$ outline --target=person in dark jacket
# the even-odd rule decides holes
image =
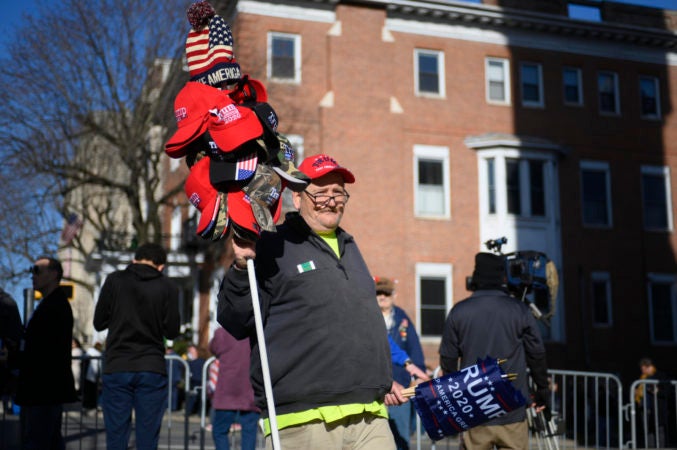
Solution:
[[[545,347],[534,316],[523,302],[509,295],[506,290],[506,274],[504,256],[488,253],[478,253],[475,258],[475,268],[472,278],[475,291],[470,297],[454,305],[447,317],[439,350],[441,369],[447,374],[457,371],[460,358],[460,369],[476,364],[478,358],[489,357],[508,360],[501,365],[506,373],[517,373],[517,379],[512,383],[529,399],[527,365],[536,387],[534,401],[531,405],[541,409],[545,408],[549,396]],[[472,428],[463,434],[463,440],[467,449],[514,448],[528,448],[528,430],[525,407],[521,407],[479,426]]]
[[[108,329],[104,356],[102,402],[108,450],[126,449],[131,431],[131,413],[134,408],[136,424],[136,446],[140,449],[157,449],[163,414],[167,404],[167,376],[164,357],[164,338],[173,339],[179,335],[178,287],[162,274],[167,258],[165,250],[157,244],[145,243],[136,250],[132,263],[125,269],[111,273],[103,283],[94,314],[94,328],[99,331]]]
[[[16,380],[18,372],[18,360],[20,343],[23,337],[24,330],[16,301],[12,297],[0,287],[0,393],[3,403],[3,410],[9,409],[9,400],[14,398],[16,391]]]
[[[396,297],[395,283],[392,279],[380,276],[375,278],[377,301],[385,322],[387,333],[391,340],[408,355],[409,360],[402,365],[395,364],[394,357],[392,368],[394,381],[404,387],[408,387],[412,381],[411,366],[425,370],[425,361],[423,351],[414,324],[405,311],[394,304]],[[415,417],[415,413],[411,403],[407,403],[388,407],[390,427],[393,433],[398,450],[408,450],[412,427],[412,422]],[[419,381],[428,380],[427,376],[419,377]]]
[[[308,449],[395,449],[394,441],[388,425],[386,405],[402,403],[401,392],[393,392],[390,350],[381,315],[375,300],[375,285],[354,238],[339,226],[349,198],[344,184],[356,181],[353,174],[326,154],[307,157],[298,168],[312,180],[305,190],[291,193],[297,212],[290,212],[275,232],[263,232],[256,244],[234,236],[233,243],[235,261],[224,277],[219,295],[218,320],[236,339],[250,338],[252,342],[251,376],[257,404],[267,418],[269,414],[264,395],[263,377],[256,335],[246,263],[247,258],[255,258],[258,284],[280,440],[283,448]]]
[[[16,401],[21,407],[20,413],[23,449],[65,449],[61,431],[63,404],[76,401],[77,397],[71,365],[71,353],[73,321],[72,309],[64,292],[60,287],[63,271],[61,263],[57,259],[47,256],[40,256],[31,268],[33,289],[41,294],[42,298],[27,323],[23,345],[20,351],[20,368]]]

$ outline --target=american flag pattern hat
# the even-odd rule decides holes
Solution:
[[[193,28],[189,31],[186,43],[186,57],[191,81],[196,81],[213,86],[218,87],[224,84],[231,84],[240,79],[241,75],[241,69],[234,56],[233,45],[233,39],[231,29],[227,22],[221,17],[215,14],[214,9],[205,1],[193,3],[187,13],[189,21]]]

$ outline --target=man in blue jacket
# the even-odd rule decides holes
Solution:
[[[168,390],[165,357],[164,338],[173,339],[179,335],[178,287],[162,274],[167,258],[165,250],[158,244],[148,243],[140,246],[136,251],[132,262],[126,269],[110,273],[101,290],[94,314],[94,328],[99,331],[108,329],[104,359],[103,392],[102,400],[108,450],[126,449],[131,431],[131,413],[134,408],[136,424],[136,445],[138,449],[157,449],[162,419],[167,403]]]
[[[353,237],[339,226],[349,198],[345,185],[355,181],[353,174],[328,155],[315,155],[305,159],[298,168],[312,180],[304,191],[291,193],[297,211],[287,214],[285,222],[274,233],[264,232],[256,244],[233,237],[235,261],[224,277],[219,295],[218,320],[237,339],[249,337],[252,341],[251,375],[257,406],[268,416],[246,267],[246,259],[255,257],[257,277],[280,440],[282,448],[307,449],[374,449],[393,450],[395,446],[387,421],[387,405],[403,402],[399,391],[392,391],[390,348],[375,299],[375,285]]]
[[[413,368],[425,369],[425,363],[424,356],[415,325],[404,310],[394,304],[396,296],[395,283],[391,278],[375,277],[377,300],[384,319],[388,335],[394,344],[408,355],[409,359],[402,364],[397,364],[393,357],[393,380],[406,388],[411,384]],[[408,450],[412,427],[412,423],[415,413],[410,402],[388,407],[390,426],[393,432],[398,450]],[[425,374],[416,374],[419,378],[418,382],[429,379]]]

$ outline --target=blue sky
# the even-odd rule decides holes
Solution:
[[[38,6],[44,7],[56,3],[54,0],[0,0],[0,30],[4,31],[0,37],[0,45],[4,46],[7,41],[12,39],[13,35],[12,31],[22,24],[24,13],[39,14]],[[677,0],[612,0],[621,3],[626,3],[642,5],[667,9],[672,9],[677,10]],[[468,0],[478,4],[480,0]]]
[[[26,12],[37,13],[36,7],[40,5],[48,5],[55,2],[52,0],[44,0],[40,2],[35,0],[2,0],[0,3],[0,27],[3,31],[3,41],[11,37],[11,32],[16,26],[22,22],[22,15]],[[626,3],[643,5],[667,9],[672,9],[677,10],[677,0],[613,0],[620,3]],[[473,2],[479,2],[475,0]]]

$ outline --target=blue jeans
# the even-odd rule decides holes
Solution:
[[[158,443],[162,420],[167,403],[167,376],[158,373],[148,372],[119,372],[103,375],[103,387],[102,402],[106,432],[107,450],[126,450],[131,432],[131,413],[134,408],[136,424],[136,448],[140,450],[156,450]]]
[[[257,423],[261,414],[251,411],[219,410],[214,410],[212,421],[212,433],[216,450],[230,450],[229,433],[231,425],[235,422],[240,423],[242,428],[241,432],[242,450],[255,450],[256,446],[257,430]]]
[[[408,450],[411,433],[411,424],[412,406],[411,401],[398,406],[388,406],[389,422],[390,426],[393,433],[398,450]]]
[[[63,407],[60,403],[56,405],[34,406],[21,406],[20,413],[20,419],[23,449],[30,450],[61,450],[65,449],[65,444],[61,432]]]

